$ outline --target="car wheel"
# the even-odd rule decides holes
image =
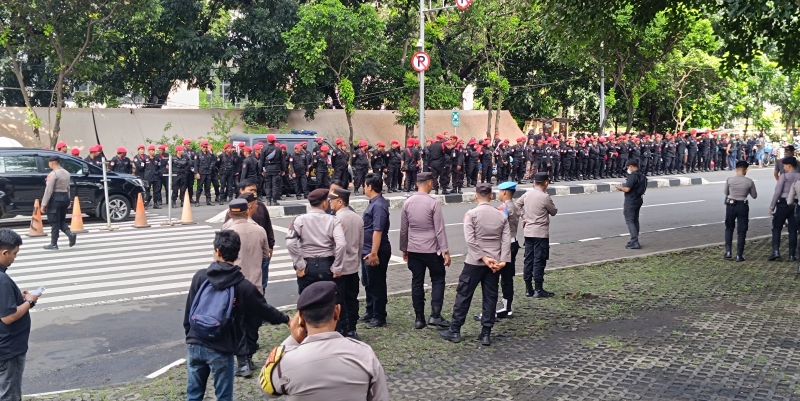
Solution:
[[[124,196],[118,195],[112,195],[109,199],[109,210],[112,223],[113,222],[120,222],[129,218],[131,211],[131,204]],[[101,216],[103,220],[107,220],[105,204],[100,204],[100,210]]]

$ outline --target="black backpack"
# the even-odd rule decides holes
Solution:
[[[644,173],[639,172],[639,184],[640,184],[637,188],[636,193],[637,197],[642,197],[645,193],[647,189],[648,183],[647,177],[643,174]]]

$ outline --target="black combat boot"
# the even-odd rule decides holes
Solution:
[[[525,281],[525,285],[526,289],[525,296],[528,297],[533,297],[534,293],[534,291],[533,286],[531,281]]]
[[[477,339],[479,341],[480,341],[483,346],[490,346],[491,344],[491,328],[485,327],[483,327],[481,332]]]
[[[441,317],[441,305],[436,307],[432,307],[432,313],[428,321],[428,325],[432,328],[443,329],[450,327],[450,322],[445,319]]]
[[[57,250],[59,249],[57,244],[53,243],[43,246],[43,249],[48,250]]]
[[[731,259],[732,257],[732,245],[728,244],[725,245],[725,249],[724,258],[727,259]]]
[[[69,239],[69,247],[73,247],[76,243],[77,238],[77,234],[71,232],[71,230],[67,230],[66,233]]]
[[[458,330],[452,327],[448,329],[440,331],[439,332],[440,337],[450,342],[457,343],[461,342],[460,327]]]
[[[414,327],[416,329],[422,329],[426,327],[425,317],[424,316],[424,312],[422,313],[416,313],[416,317]]]
[[[250,368],[247,356],[240,356],[236,355],[237,362],[237,366],[235,372],[235,376],[249,378],[253,376],[253,372]]]
[[[535,284],[535,288],[533,296],[533,298],[547,298],[552,297],[556,294],[549,292],[543,289],[543,283],[541,282],[536,282]]]
[[[794,253],[790,253],[788,260],[792,262],[797,261],[797,258]]]
[[[769,261],[773,261],[778,259],[781,257],[780,254],[779,249],[775,248],[773,248],[772,252],[769,258],[768,259]]]
[[[207,198],[206,201],[206,205],[211,206],[213,206],[213,203],[210,198]]]

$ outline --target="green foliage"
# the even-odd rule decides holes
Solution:
[[[345,77],[339,81],[338,86],[338,91],[340,95],[341,102],[344,107],[345,111],[348,115],[352,115],[355,110],[354,99],[355,101],[355,94],[352,83],[350,80]]]
[[[228,110],[224,114],[218,113],[216,115],[212,115],[213,123],[211,130],[207,135],[202,138],[209,141],[210,144],[215,152],[222,150],[224,145],[230,142],[231,130],[239,124],[239,116],[232,110]]]

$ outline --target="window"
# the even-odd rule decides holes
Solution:
[[[36,157],[32,155],[21,155],[19,156],[6,156],[0,157],[0,173],[16,174],[19,173],[39,173],[39,169],[36,161]]]
[[[83,174],[83,164],[77,161],[69,159],[62,158],[61,162],[61,166],[71,174]],[[52,171],[49,166],[49,155],[43,155],[39,157],[41,157],[45,172],[48,173]]]

